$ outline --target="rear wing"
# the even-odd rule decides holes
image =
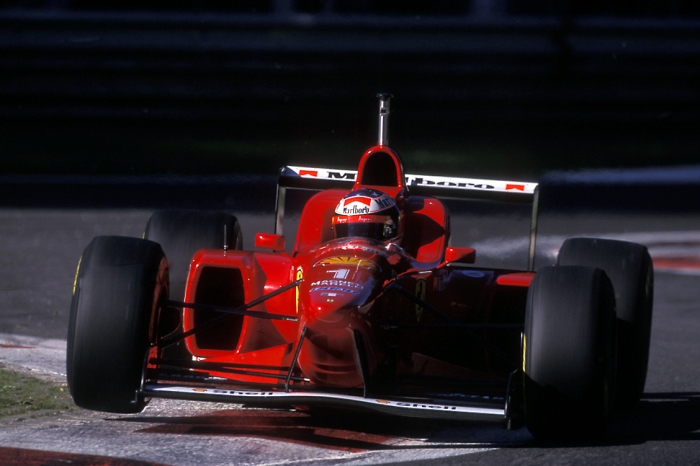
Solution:
[[[479,199],[532,205],[528,266],[528,270],[534,270],[534,265],[538,210],[538,184],[533,182],[508,181],[425,175],[406,174],[406,185],[410,194],[446,199]],[[277,195],[275,232],[283,235],[283,226],[285,193],[287,188],[321,191],[325,189],[348,189],[353,187],[358,171],[294,166],[287,166],[280,170]]]

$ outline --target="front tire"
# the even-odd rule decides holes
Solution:
[[[613,289],[610,281],[602,270],[585,267],[567,266],[552,266],[540,269],[533,280],[528,293],[523,343],[524,396],[525,422],[532,435],[541,440],[580,440],[599,437],[606,431],[612,407],[615,387],[616,339]]]
[[[67,352],[67,380],[71,395],[78,406],[93,410],[120,413],[133,413],[142,411],[146,403],[140,392],[140,388],[146,353],[156,338],[160,308],[158,304],[168,297],[168,264],[159,244],[142,239],[112,236],[101,236],[93,239],[82,255],[76,274],[70,313]]]

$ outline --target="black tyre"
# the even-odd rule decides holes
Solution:
[[[170,293],[171,299],[183,301],[190,262],[194,254],[201,249],[223,249],[225,243],[229,249],[242,249],[242,236],[240,227],[236,217],[228,213],[178,209],[154,211],[145,228],[144,238],[159,243],[167,257],[170,270]]]
[[[651,258],[645,246],[633,243],[613,240],[589,238],[573,238],[565,241],[559,253],[558,265],[581,265],[603,269],[612,281],[615,292],[618,327],[618,371],[616,404],[621,407],[629,407],[638,402],[643,392],[646,378],[650,343],[653,297],[653,267]]]
[[[146,404],[139,392],[146,353],[151,343],[155,340],[159,314],[159,303],[168,297],[168,272],[167,261],[159,245],[143,239],[112,236],[95,237],[82,254],[76,274],[71,305],[67,347],[67,380],[71,395],[78,406],[88,409],[119,413],[140,412]]]
[[[539,270],[530,287],[527,301],[523,345],[523,359],[524,379],[523,391],[526,425],[533,435],[540,440],[581,440],[599,437],[606,431],[614,399],[616,338],[613,289],[610,281],[602,270],[575,266],[550,266]]]

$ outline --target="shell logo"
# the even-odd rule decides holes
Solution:
[[[369,260],[355,257],[345,256],[338,256],[336,257],[332,257],[321,260],[315,265],[339,265],[355,267],[361,267],[376,268],[377,266],[375,263]]]

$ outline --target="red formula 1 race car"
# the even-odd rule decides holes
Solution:
[[[276,233],[257,233],[254,251],[241,250],[241,231],[235,217],[227,213],[174,210],[155,212],[147,224],[144,239],[111,236],[95,237],[82,254],[74,284],[68,339],[67,370],[69,387],[76,404],[87,409],[123,413],[141,411],[149,398],[155,397],[279,406],[329,406],[371,410],[403,416],[503,422],[508,428],[524,424],[538,439],[583,438],[603,434],[614,405],[632,405],[640,398],[645,382],[652,310],[653,270],[647,248],[633,243],[587,238],[568,239],[561,248],[556,265],[534,269],[538,190],[536,184],[428,176],[406,175],[399,155],[386,144],[389,95],[380,95],[380,143],[363,154],[356,172],[287,166],[279,173]],[[442,200],[457,197],[523,203],[533,206],[528,269],[506,270],[474,266],[475,249],[450,246],[450,216]],[[312,193],[301,213],[294,246],[287,253],[282,228],[285,200],[297,188]]]

